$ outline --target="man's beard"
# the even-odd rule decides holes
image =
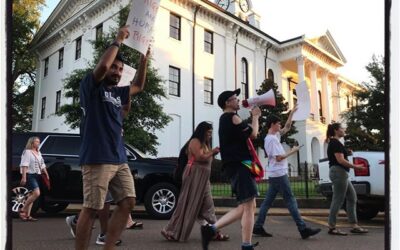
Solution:
[[[117,86],[120,81],[121,78],[118,76],[113,75],[108,77],[107,76],[107,81],[108,85]]]

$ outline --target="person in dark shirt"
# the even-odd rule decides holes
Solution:
[[[138,71],[130,86],[120,87],[116,86],[120,81],[124,65],[123,60],[119,53],[119,48],[122,43],[129,35],[128,28],[125,26],[120,28],[114,42],[104,52],[94,70],[85,76],[80,83],[80,105],[82,110],[81,127],[80,125],[82,141],[79,156],[80,163],[82,170],[84,204],[77,223],[75,249],[87,249],[90,241],[91,231],[97,211],[103,208],[108,189],[117,205],[114,211],[107,229],[107,236],[105,242],[105,249],[113,249],[126,225],[129,214],[134,206],[136,194],[134,188],[133,178],[127,163],[127,159],[122,136],[122,126],[123,116],[125,112],[123,107],[129,103],[129,97],[138,93],[143,90],[146,75],[147,59],[149,55],[149,49],[146,56],[141,55]]]
[[[327,133],[327,139],[328,144],[327,153],[329,161],[329,175],[333,188],[333,195],[330,207],[330,211],[328,219],[329,227],[328,233],[332,235],[339,235],[344,236],[348,234],[336,228],[336,221],[337,215],[346,198],[346,210],[349,222],[354,226],[350,232],[355,233],[366,233],[369,231],[363,228],[358,225],[356,210],[357,196],[354,188],[348,177],[349,168],[358,169],[364,169],[363,165],[353,164],[348,161],[348,153],[344,146],[339,140],[346,134],[340,123],[328,124]]]
[[[258,120],[261,114],[260,108],[256,107],[251,110],[252,120],[251,126],[242,120],[235,112],[240,109],[238,96],[240,93],[240,88],[234,91],[225,91],[220,94],[218,98],[218,104],[222,109],[224,113],[220,116],[219,129],[220,150],[224,171],[231,180],[232,189],[236,196],[239,205],[220,218],[215,224],[201,226],[201,230],[203,249],[208,249],[209,242],[214,237],[218,230],[240,219],[242,228],[242,249],[255,249],[251,243],[252,231],[254,223],[254,214],[256,206],[255,198],[258,194],[255,178],[250,171],[242,162],[248,160],[252,160],[247,144],[247,138],[256,139],[259,128],[259,124]]]

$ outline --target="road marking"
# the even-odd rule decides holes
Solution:
[[[329,227],[329,225],[327,221],[327,218],[321,218],[319,219],[315,217],[302,216],[303,219],[310,222],[328,227]],[[375,228],[379,229],[384,228],[384,225],[380,226],[378,226],[362,224],[362,227],[369,228]],[[351,224],[344,222],[338,222],[337,225],[337,227],[351,227]]]

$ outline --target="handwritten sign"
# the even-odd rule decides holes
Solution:
[[[298,121],[305,120],[309,117],[311,105],[310,104],[310,98],[309,91],[307,85],[305,81],[303,81],[296,85],[297,103],[298,107],[297,111],[293,114],[292,120],[294,121]]]
[[[126,86],[130,85],[132,80],[133,80],[136,73],[136,69],[133,68],[128,65],[125,64],[123,70],[121,78],[117,86],[119,87]]]
[[[124,44],[130,47],[139,51],[140,53],[145,54],[147,50],[152,39],[152,33],[155,20],[158,10],[160,4],[160,0],[133,0],[132,3],[130,12],[127,21],[126,25],[129,25],[129,38],[125,39]]]

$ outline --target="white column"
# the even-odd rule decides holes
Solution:
[[[330,105],[328,89],[328,71],[323,71],[322,78],[322,102],[324,103],[323,108],[323,114],[326,120],[326,124],[329,124],[331,120],[331,115],[329,111],[330,109]]]
[[[236,87],[234,86],[235,82],[235,62],[234,51],[236,30],[234,26],[230,26],[232,27],[227,27],[225,38],[225,84],[224,89],[227,90],[232,90]],[[238,89],[241,86],[237,85]]]
[[[320,117],[319,119],[318,100],[317,80],[317,70],[318,66],[316,63],[312,63],[311,66],[310,72],[311,84],[311,111],[314,115],[314,119],[315,121],[319,121]]]
[[[339,101],[338,84],[338,77],[339,76],[335,75],[331,83],[332,95],[332,105],[333,115],[332,119],[336,121],[336,123],[339,119],[339,104],[338,106]]]
[[[296,58],[297,65],[298,71],[298,79],[299,83],[305,80],[305,74],[304,65],[305,57],[303,56],[299,56],[297,57]]]

